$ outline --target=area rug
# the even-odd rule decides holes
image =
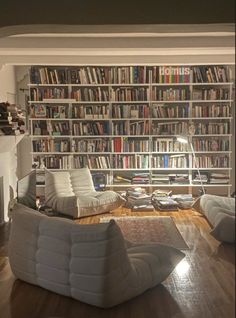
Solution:
[[[100,223],[108,222],[113,218],[119,226],[126,240],[136,243],[143,243],[152,242],[159,243],[171,246],[180,249],[189,249],[188,245],[187,245],[177,227],[172,217],[168,216],[157,216],[153,217],[149,216],[140,217],[130,216],[124,217],[100,217]]]

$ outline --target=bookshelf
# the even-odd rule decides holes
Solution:
[[[233,102],[232,95],[233,83],[231,79],[231,68],[225,65],[144,66],[87,66],[31,66],[30,77],[29,125],[32,143],[32,158],[39,172],[45,167],[52,170],[63,170],[80,168],[87,166],[95,173],[99,171],[105,173],[107,180],[107,188],[122,189],[135,185],[152,188],[187,188],[189,193],[200,186],[190,147],[176,142],[176,135],[187,135],[193,144],[201,173],[204,179],[204,186],[214,192],[214,188],[222,187],[229,196],[231,190],[232,150],[232,122],[233,118],[232,107]]]

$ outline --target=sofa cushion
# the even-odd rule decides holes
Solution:
[[[95,191],[92,176],[89,169],[87,168],[80,168],[82,169],[71,170],[70,173],[71,184],[75,195],[78,196],[82,194],[87,194],[88,192]]]
[[[126,201],[119,194],[113,191],[107,191],[101,192],[94,191],[86,193],[86,195],[80,195],[79,194],[78,199],[80,210],[80,216],[84,216],[93,214],[104,213],[108,211],[111,211],[121,206]]]

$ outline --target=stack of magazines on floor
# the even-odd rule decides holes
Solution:
[[[172,195],[171,198],[175,200],[178,204],[179,208],[183,209],[187,209],[191,208],[194,201],[193,198],[192,194],[175,194],[177,195]]]
[[[178,202],[171,197],[171,195],[172,191],[159,190],[155,190],[152,195],[152,202],[156,210],[165,211],[173,211],[178,210]]]
[[[127,199],[126,206],[132,210],[133,212],[140,211],[154,211],[154,208],[151,200],[152,196],[146,193],[146,190],[139,187],[135,187],[137,188],[131,188],[127,189],[126,196]]]

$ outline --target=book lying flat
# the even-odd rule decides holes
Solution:
[[[153,211],[155,210],[153,205],[142,205],[138,206],[133,206],[131,210],[132,212],[143,211]]]

